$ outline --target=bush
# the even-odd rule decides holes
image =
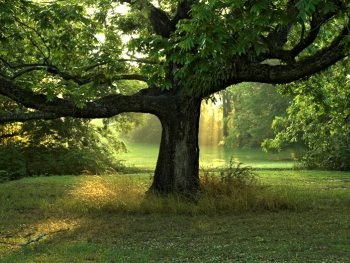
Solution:
[[[108,172],[115,172],[125,167],[117,158],[118,152],[126,150],[124,143],[118,140],[115,133],[107,127],[92,125],[87,121],[68,119],[60,119],[47,122],[39,121],[31,123],[26,123],[22,126],[18,125],[16,133],[16,137],[6,137],[0,143],[0,181],[12,180],[27,176],[42,175],[81,174],[83,173],[96,174],[102,174]]]
[[[241,163],[235,163],[231,157],[231,159],[227,167],[210,171],[211,170],[203,170],[203,176],[201,176],[201,183],[202,191],[206,194],[212,196],[223,196],[221,195],[230,196],[238,195],[244,191],[250,191],[254,189],[258,184],[257,176],[251,168],[252,167],[245,166]]]
[[[243,211],[251,211],[264,210],[275,211],[288,209],[295,210],[295,205],[294,201],[288,198],[284,198],[273,192],[270,192],[268,188],[261,184],[257,174],[249,166],[245,166],[241,163],[235,163],[232,157],[228,166],[224,168],[211,170],[204,170],[201,176],[201,186],[202,190],[199,198],[198,209],[204,212],[208,211],[233,212],[239,213]]]
[[[307,152],[303,158],[303,164],[306,168],[311,169],[320,169],[331,170],[350,171],[350,148],[346,142],[347,138],[346,137],[342,143],[346,143],[344,145],[340,143],[335,144],[329,143],[324,147],[319,147],[315,146],[312,151]]]
[[[25,176],[26,172],[26,165],[25,158],[21,149],[19,145],[18,144],[2,145],[0,143],[0,182],[17,179],[22,177]]]

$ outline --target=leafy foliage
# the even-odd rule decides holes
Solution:
[[[279,22],[287,20],[287,14],[281,13],[281,6],[276,5],[270,1],[258,1],[250,5],[244,1],[229,1],[225,2],[217,1],[200,2],[192,7],[191,14],[195,19],[181,21],[178,26],[178,32],[173,38],[175,49],[170,51],[169,59],[173,62],[181,66],[176,75],[182,84],[188,87],[192,93],[197,94],[201,92],[206,92],[205,88],[215,87],[223,80],[228,79],[230,75],[235,69],[235,65],[230,62],[240,57],[245,60],[245,55],[252,50],[256,54],[261,53],[265,48],[260,35],[267,34],[277,19]],[[196,85],[202,87],[202,91],[195,89]]]
[[[125,84],[116,85],[111,82],[116,74],[131,71],[130,66],[119,60],[122,50],[122,40],[120,35],[116,33],[117,29],[107,14],[112,6],[105,1],[100,3],[98,11],[92,12],[94,5],[89,8],[89,4],[79,1],[56,1],[41,3],[37,3],[30,1],[14,1],[10,3],[1,3],[1,10],[8,10],[1,17],[2,24],[6,25],[1,30],[0,69],[24,87],[47,95],[50,100],[57,96],[74,99],[79,107],[83,106],[84,102],[112,92],[117,93],[125,90]],[[128,92],[135,91],[129,85]]]
[[[349,123],[350,105],[350,99],[349,61],[340,63],[323,73],[312,77],[308,81],[293,83],[281,89],[286,93],[295,96],[292,103],[288,108],[288,117],[277,117],[272,124],[277,136],[274,139],[265,141],[264,145],[268,148],[275,148],[279,149],[289,144],[299,142],[303,143],[307,147],[307,152],[304,158],[305,165],[310,168],[317,168],[341,170],[350,170],[350,127]]]
[[[146,1],[116,1],[108,0],[94,1],[90,0],[78,1],[38,1],[16,0],[14,1],[1,1],[0,8],[4,11],[0,22],[4,25],[0,32],[1,47],[0,52],[0,71],[13,78],[27,88],[44,93],[50,98],[60,95],[66,98],[74,98],[77,105],[83,107],[85,102],[110,93],[122,93],[126,91],[116,80],[119,74],[130,73],[141,73],[146,77],[150,86],[156,86],[164,90],[175,89],[181,86],[192,95],[205,96],[227,87],[226,83],[241,65],[254,64],[258,65],[267,58],[275,58],[287,61],[299,60],[306,54],[314,54],[333,40],[332,28],[340,29],[348,20],[349,5],[344,1],[307,0],[289,1],[248,1],[244,0],[236,1],[158,1],[158,9]],[[190,6],[183,18],[176,20],[181,10],[180,5],[186,3]],[[282,55],[289,49],[299,45],[297,52],[292,52],[289,60]],[[124,14],[117,10],[121,3],[127,3],[128,13]],[[322,32],[313,38],[312,33]],[[230,82],[240,82],[244,80],[238,79]],[[286,34],[280,34],[287,29]],[[134,64],[129,61],[135,59]]]
[[[0,165],[2,172],[2,180],[9,179],[14,179],[25,176],[40,175],[80,174],[84,173],[97,174],[120,171],[123,167],[122,163],[118,159],[118,152],[126,150],[124,143],[117,139],[117,130],[128,130],[127,126],[123,126],[123,121],[105,127],[85,121],[67,118],[50,121],[39,121],[27,122],[16,127],[16,136],[11,136],[3,128],[2,133],[4,138],[0,146]],[[7,133],[9,137],[5,139]]]

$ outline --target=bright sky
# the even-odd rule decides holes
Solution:
[[[124,5],[120,5],[116,7],[114,11],[117,13],[124,14],[125,14],[129,11],[129,7],[127,5],[123,4]]]
[[[113,12],[116,13],[124,15],[125,14],[129,11],[130,8],[125,4],[121,4],[123,5],[119,5],[114,8]],[[105,41],[105,35],[101,33],[95,35],[98,40],[102,43]],[[88,11],[88,13],[92,14],[96,11],[95,10],[94,8],[90,8],[86,11]],[[130,39],[130,36],[123,36],[123,41],[126,42]]]

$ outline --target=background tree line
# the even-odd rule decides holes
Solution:
[[[225,116],[226,126],[225,147],[249,148],[262,146],[264,150],[277,151],[292,148],[298,151],[302,165],[307,168],[313,169],[350,170],[350,80],[349,61],[343,61],[323,72],[304,80],[285,85],[278,85],[274,87],[270,85],[245,83],[233,87],[225,91],[224,97],[228,98],[230,113]]]

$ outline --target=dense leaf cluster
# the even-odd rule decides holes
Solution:
[[[24,125],[18,124],[2,126],[0,130],[0,180],[13,179],[25,176],[42,175],[80,174],[84,173],[93,174],[99,174],[107,172],[116,172],[121,170],[123,166],[118,156],[118,152],[125,151],[125,146],[123,142],[117,139],[116,133],[112,132],[110,128],[94,125],[87,121],[76,119],[67,118],[49,121],[36,121],[26,122]]]
[[[276,117],[273,123],[273,127],[276,133],[276,137],[272,140],[265,141],[265,147],[278,149],[292,143],[301,143],[305,145],[307,151],[303,161],[308,168],[317,168],[341,170],[350,170],[350,79],[349,62],[340,63],[323,73],[313,76],[307,81],[295,83],[283,87],[284,92],[295,97],[287,110],[288,117]]]

